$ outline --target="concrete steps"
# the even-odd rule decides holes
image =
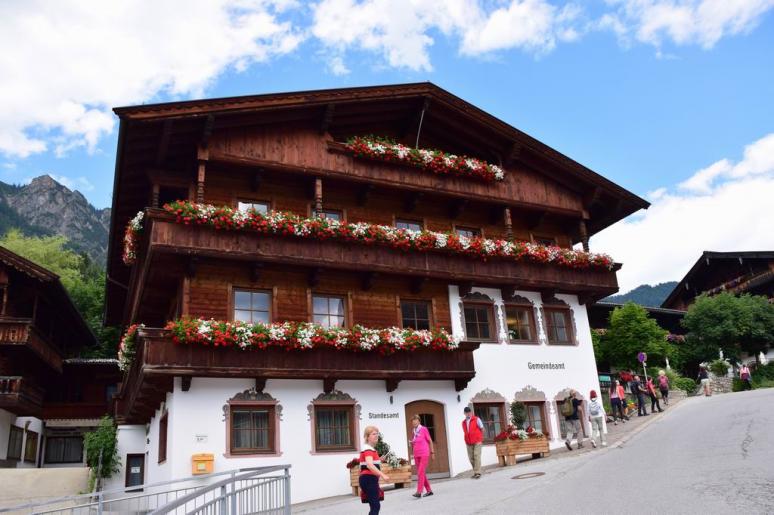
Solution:
[[[84,467],[70,467],[66,468],[39,468],[0,469],[0,507],[7,507],[42,500],[87,492],[89,468]]]

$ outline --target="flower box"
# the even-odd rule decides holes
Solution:
[[[500,466],[516,465],[516,455],[532,454],[535,458],[537,454],[540,457],[550,454],[549,445],[549,441],[547,437],[542,436],[538,437],[529,437],[525,440],[519,439],[507,439],[495,442],[496,452]]]
[[[394,484],[396,488],[410,487],[412,482],[412,466],[409,464],[394,468],[385,464],[382,467],[382,471],[390,477],[390,481],[386,482],[380,479],[380,485],[389,484]],[[359,496],[359,479],[360,471],[358,467],[353,467],[349,469],[350,477],[350,483],[353,495]]]

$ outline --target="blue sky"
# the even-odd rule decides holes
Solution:
[[[737,202],[755,195],[774,194],[774,137],[774,78],[774,3],[770,0],[601,1],[578,4],[540,0],[418,2],[375,0],[324,0],[314,3],[257,0],[186,2],[187,13],[181,16],[178,6],[161,7],[138,0],[132,8],[30,3],[0,6],[0,41],[20,49],[17,58],[0,56],[0,181],[21,183],[46,172],[84,194],[97,208],[110,205],[118,124],[108,107],[145,102],[429,80],[508,122],[634,192],[653,201],[656,215],[639,214],[597,237],[600,247],[630,266],[631,274],[621,273],[622,288],[680,277],[703,249],[753,250],[743,246],[774,246],[771,235],[740,239],[741,224],[750,232],[750,218],[763,219],[762,232],[774,221],[769,209],[753,211]],[[643,249],[661,245],[680,255],[668,261]],[[733,223],[713,218],[719,210],[729,213]]]

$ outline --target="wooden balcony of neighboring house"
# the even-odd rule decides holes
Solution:
[[[17,356],[21,359],[27,361],[32,357],[44,363],[58,372],[62,373],[62,363],[63,357],[61,352],[45,334],[39,329],[31,318],[16,318],[0,317],[0,353],[10,357]]]
[[[0,409],[4,409],[19,416],[39,416],[41,412],[43,403],[44,393],[43,389],[38,386],[28,379],[20,376],[0,376]]]
[[[268,379],[322,379],[324,391],[332,391],[337,380],[384,380],[387,392],[395,390],[401,380],[447,380],[452,382],[457,391],[462,390],[475,375],[473,352],[480,346],[476,342],[462,342],[457,350],[449,351],[422,350],[399,352],[385,356],[375,352],[354,352],[323,348],[308,350],[289,351],[279,348],[259,350],[175,344],[167,330],[146,328],[139,331],[136,343],[136,355],[125,376],[116,400],[116,416],[119,423],[143,423],[148,421],[173,386],[174,376],[183,377],[183,390],[187,392],[194,377],[247,378],[255,379],[258,387]]]
[[[420,280],[433,279],[461,285],[499,287],[527,290],[577,294],[583,301],[602,298],[617,291],[616,265],[613,270],[599,268],[589,269],[577,269],[556,265],[496,258],[486,260],[442,252],[399,251],[383,246],[257,234],[249,231],[226,231],[204,226],[178,224],[173,216],[160,209],[147,209],[142,232],[128,290],[130,294],[126,315],[134,315],[142,302],[143,290],[152,274],[166,268],[158,264],[162,258],[172,256],[200,259],[209,258],[240,261],[247,263],[275,263],[307,267],[311,269],[330,268],[357,272],[408,276]]]
[[[110,413],[111,409],[105,402],[77,402],[59,403],[47,402],[43,405],[42,414],[43,420],[62,419],[96,419]]]

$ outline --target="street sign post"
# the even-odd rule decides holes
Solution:
[[[642,363],[645,379],[646,383],[648,379],[646,367],[647,355],[645,352],[639,352],[637,357],[638,361]]]

